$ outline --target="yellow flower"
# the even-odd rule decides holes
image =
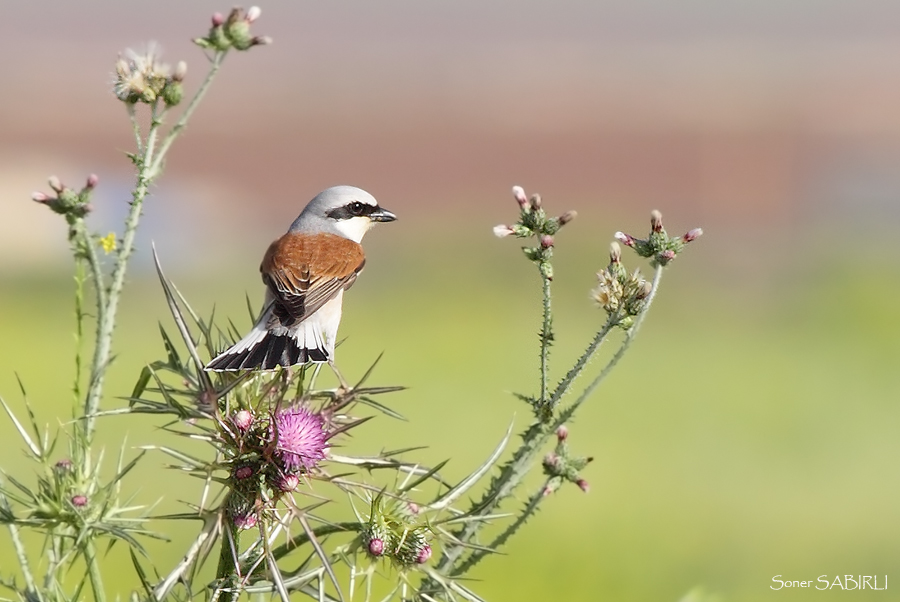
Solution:
[[[100,239],[99,242],[105,253],[108,254],[116,249],[116,239],[115,232],[110,232],[107,236]]]

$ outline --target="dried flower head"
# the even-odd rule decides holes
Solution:
[[[324,421],[321,416],[310,411],[301,405],[297,405],[290,408],[280,410],[273,416],[274,430],[274,438],[276,445],[275,454],[286,470],[291,471],[304,469],[309,470],[315,467],[325,456],[328,435],[324,426]]]
[[[160,62],[157,47],[151,43],[144,52],[138,52],[130,49],[126,50],[125,55],[120,57],[116,64],[116,76],[114,86],[114,91],[117,97],[124,102],[133,104],[138,102],[153,103],[165,85],[171,74],[170,66]]]

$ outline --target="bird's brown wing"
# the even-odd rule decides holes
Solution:
[[[354,241],[332,234],[314,234],[288,233],[272,243],[266,253],[260,267],[263,280],[276,299],[276,314],[285,326],[290,326],[299,322],[311,315],[341,291],[351,287],[365,263],[365,257],[361,246]]]

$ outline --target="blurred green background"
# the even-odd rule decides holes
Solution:
[[[401,218],[367,237],[368,267],[345,302],[340,365],[351,379],[384,350],[374,381],[411,387],[389,400],[410,422],[379,419],[356,431],[348,446],[360,452],[427,444],[422,460],[452,458],[445,475],[458,479],[490,453],[513,418],[521,431],[529,411],[508,392],[532,393],[537,387],[538,278],[513,241],[494,239],[490,227],[516,219],[511,185],[542,193],[548,209],[581,214],[557,238],[553,371],[561,377],[603,319],[587,298],[615,230],[644,235],[650,209],[659,208],[672,235],[700,225],[707,232],[667,271],[657,303],[632,351],[571,426],[573,448],[596,459],[585,472],[591,492],[564,487],[504,550],[478,567],[476,590],[492,600],[677,600],[694,590],[725,600],[838,598],[837,591],[771,590],[772,578],[814,580],[820,575],[896,575],[898,522],[900,279],[896,262],[900,221],[900,42],[897,3],[872,1],[640,2],[278,2],[265,3],[256,31],[274,36],[275,45],[230,58],[148,202],[138,251],[123,305],[105,408],[119,406],[145,363],[163,356],[157,322],[169,324],[164,301],[149,267],[149,242],[154,240],[169,274],[198,310],[248,324],[244,294],[259,302],[257,266],[266,244],[283,231],[310,196],[330,185],[348,182],[368,189]],[[103,233],[120,226],[132,177],[121,151],[131,149],[126,115],[109,91],[116,52],[156,39],[172,62],[185,58],[194,87],[205,69],[189,38],[205,33],[210,13],[231,6],[169,0],[142,5],[105,1],[10,4],[0,25],[0,86],[0,395],[22,413],[17,374],[42,420],[55,426],[70,416],[73,340],[72,285],[64,223],[27,199],[53,173],[75,186],[91,171],[99,174],[94,226]],[[165,497],[161,510],[192,499],[191,481],[162,468],[166,458],[151,454],[130,484],[142,503]],[[109,456],[127,435],[130,448],[166,440],[153,421],[117,417],[100,423]],[[28,480],[20,443],[9,421],[0,421],[2,469]],[[177,561],[190,534],[173,533],[173,543],[151,547],[161,571]],[[122,553],[107,559],[120,577],[108,585],[123,595],[134,582]],[[7,574],[13,563],[6,532],[0,534],[0,569]],[[889,591],[853,592],[859,598],[900,599]]]

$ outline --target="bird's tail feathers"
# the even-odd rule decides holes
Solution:
[[[212,360],[204,369],[208,371],[232,371],[256,369],[271,370],[279,366],[285,367],[312,362],[320,363],[329,361],[333,349],[326,344],[315,320],[308,320],[291,329],[281,328],[270,330],[266,326],[267,320],[260,320],[246,336]]]

